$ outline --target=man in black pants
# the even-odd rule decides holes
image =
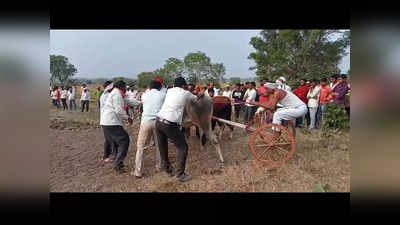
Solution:
[[[115,142],[118,146],[114,162],[114,168],[117,172],[122,173],[127,172],[123,163],[128,151],[130,139],[128,133],[124,130],[123,125],[123,120],[128,120],[130,124],[133,122],[131,118],[129,118],[124,109],[125,99],[124,101],[125,91],[126,85],[124,81],[117,81],[114,85],[113,90],[109,94],[102,109],[100,116],[100,124],[103,128],[105,138],[110,144]],[[105,155],[109,155],[106,152]]]
[[[165,171],[171,177],[173,177],[182,182],[190,180],[191,176],[185,173],[186,157],[187,159],[188,146],[185,139],[184,134],[181,129],[181,125],[182,121],[185,104],[189,101],[197,99],[197,96],[184,89],[186,82],[184,78],[180,77],[175,79],[173,88],[169,89],[166,95],[165,100],[157,116],[155,127],[160,154],[161,162],[161,171]],[[178,167],[175,176],[174,174],[168,158],[168,138],[175,145],[178,150],[177,161]],[[198,96],[203,96],[204,92],[203,90]]]
[[[235,103],[243,102],[243,98],[245,93],[241,90],[241,85],[240,83],[236,83],[235,88],[232,94],[232,98],[233,98]],[[242,109],[242,105],[240,104],[235,104],[234,107],[235,113],[235,117],[236,121],[239,121],[240,116],[240,112]]]

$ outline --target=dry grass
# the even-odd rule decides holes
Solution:
[[[350,192],[350,173],[349,132],[328,138],[323,138],[321,132],[312,133],[299,131],[296,138],[296,153],[285,165],[279,168],[273,168],[263,167],[257,164],[250,152],[248,144],[249,136],[243,130],[235,129],[233,139],[229,140],[225,136],[221,142],[222,151],[226,161],[224,168],[220,169],[217,155],[214,148],[208,144],[206,150],[200,153],[199,142],[194,136],[189,139],[189,153],[187,163],[187,172],[192,175],[193,180],[182,184],[171,180],[164,173],[156,173],[154,169],[154,147],[147,149],[144,154],[145,167],[144,171],[147,177],[143,179],[136,179],[129,175],[117,175],[113,173],[110,165],[104,165],[99,162],[91,163],[89,157],[101,158],[103,142],[102,130],[98,128],[98,113],[95,109],[88,113],[84,112],[66,112],[50,109],[50,119],[64,121],[66,128],[75,127],[80,127],[80,130],[73,131],[65,130],[52,130],[58,132],[51,139],[51,191],[69,191],[152,192],[314,192],[317,185],[329,185],[329,192]],[[134,125],[125,127],[133,140],[125,163],[133,171],[136,148],[136,142],[139,125],[137,120]],[[175,147],[170,143],[170,161],[175,162]],[[90,168],[74,166],[86,160],[90,161]],[[57,151],[66,148],[77,149],[77,153],[68,152],[62,153]],[[72,162],[62,166],[63,160],[67,157]],[[84,132],[84,126],[92,128]],[[82,144],[75,143],[87,143],[85,147],[81,149]]]

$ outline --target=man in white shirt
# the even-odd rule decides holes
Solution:
[[[185,105],[190,101],[197,99],[197,96],[184,89],[186,83],[185,78],[179,77],[174,80],[174,87],[168,90],[163,104],[157,116],[156,123],[156,137],[160,153],[161,161],[161,170],[166,172],[171,177],[173,176],[182,183],[191,179],[190,175],[184,173],[188,148],[183,132],[181,131],[181,127]],[[168,138],[175,145],[178,151],[177,160],[178,167],[175,176],[174,175],[168,157]],[[199,96],[203,95],[202,91]]]
[[[316,115],[319,103],[320,89],[320,85],[316,86],[317,81],[315,80],[313,80],[311,81],[309,90],[307,94],[307,98],[308,100],[307,105],[309,109],[310,115],[310,122],[309,129],[314,129],[315,127]]]
[[[221,95],[229,98],[232,98],[232,91],[231,91],[229,86],[227,86],[223,89],[223,94]]]
[[[58,103],[57,92],[57,87],[54,87],[51,93],[51,96],[54,107],[55,105],[57,108],[61,108],[60,107]]]
[[[208,91],[209,88],[215,89],[214,90],[214,96],[218,96],[219,92],[219,90],[218,89],[214,87],[214,82],[209,83],[209,86],[208,85],[206,92],[205,90],[205,95],[208,96],[209,96]]]
[[[142,172],[143,164],[143,151],[145,148],[146,144],[148,144],[152,136],[156,137],[155,131],[155,127],[156,115],[160,110],[165,98],[166,93],[161,91],[162,86],[160,82],[153,80],[150,84],[150,91],[143,94],[141,99],[143,105],[143,109],[141,121],[140,128],[138,135],[137,146],[136,159],[135,163],[136,163],[134,174],[137,178],[141,178],[143,176]],[[157,141],[155,141],[156,149],[156,169],[161,171],[160,160],[160,154]]]
[[[86,112],[90,111],[89,110],[90,94],[90,90],[89,92],[88,88],[84,88],[82,92],[81,99],[81,112],[83,112],[86,107]]]
[[[76,111],[76,107],[75,94],[75,86],[74,88],[73,86],[69,88],[68,93],[69,108],[71,111],[74,110]]]
[[[277,88],[282,90],[289,91],[291,92],[291,88],[289,85],[288,86],[285,78],[281,76],[276,82],[277,85],[278,83],[278,87]]]
[[[61,99],[63,106],[63,110],[65,110],[63,111],[68,110],[68,106],[66,100],[67,102],[68,92],[65,86],[63,86],[61,92]]]
[[[123,163],[128,151],[130,139],[128,133],[124,130],[123,125],[123,120],[128,120],[131,125],[132,119],[128,117],[124,108],[125,103],[124,98],[126,90],[126,85],[124,81],[120,80],[115,83],[113,89],[106,98],[104,105],[100,103],[101,108],[100,119],[100,124],[103,128],[105,139],[110,143],[116,142],[118,146],[114,162],[114,169],[119,173],[123,173],[127,172]]]
[[[115,160],[116,151],[117,153],[118,144],[115,142],[110,143],[108,139],[106,138],[105,139],[104,146],[104,150],[103,161],[106,162],[110,162],[114,160],[110,158],[110,155],[113,154]],[[101,118],[104,106],[109,95],[113,89],[113,85],[112,81],[106,81],[103,85],[104,91],[100,97],[100,126],[101,124]],[[103,126],[101,126],[103,129],[104,137],[106,137],[106,132],[105,131]]]
[[[167,93],[167,89],[163,84],[163,79],[160,77],[156,78],[155,81],[158,81],[160,83],[161,83],[162,86],[160,90],[162,92],[165,94]]]
[[[245,106],[246,106],[245,119],[246,124],[253,116],[256,111],[257,107],[257,106],[250,104],[249,103],[256,100],[257,92],[255,88],[256,86],[255,82],[253,81],[254,82],[249,82],[247,85],[248,88],[244,96],[244,99],[246,103]]]

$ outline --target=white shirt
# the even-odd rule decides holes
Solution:
[[[218,92],[219,90],[214,87],[213,89],[214,91],[214,96],[218,96]],[[208,92],[208,88],[207,88],[204,93],[205,93],[206,96],[209,96]]]
[[[164,87],[162,87],[160,91],[164,93],[165,95],[167,93],[168,89]]]
[[[291,87],[285,84],[280,84],[278,85],[278,89],[279,89],[291,92]]]
[[[312,89],[310,88],[308,93],[307,94],[308,104],[307,102],[308,107],[313,108],[318,107],[319,103],[320,87],[321,86],[317,86]]]
[[[123,120],[127,120],[129,118],[125,110],[124,109],[124,105],[125,103],[123,98],[120,92],[117,88],[115,88],[107,95],[102,95],[104,104],[103,107],[101,102],[100,105],[101,109],[100,118],[100,125],[110,126],[112,125],[116,125],[123,126]]]
[[[57,99],[57,91],[52,91],[51,94],[51,98],[53,99]]]
[[[61,99],[66,99],[68,95],[68,91],[66,90],[62,90],[61,93]]]
[[[287,109],[291,108],[295,108],[304,105],[306,108],[306,104],[302,101],[296,95],[289,91],[284,91],[286,92],[286,96],[278,102],[283,108]]]
[[[68,91],[68,100],[74,100],[75,98],[75,90],[73,89],[70,91]]]
[[[104,91],[100,97],[100,116],[102,113],[102,111],[106,101],[110,93],[111,92],[105,91]]]
[[[162,106],[166,96],[166,93],[160,90],[160,91],[156,89],[151,89],[151,90],[143,94],[142,97],[143,110],[142,114],[141,123],[142,124],[153,119],[156,119],[157,114],[160,110]]]
[[[255,101],[255,100],[257,93],[255,89],[248,89],[245,94],[246,98],[245,100],[246,102]],[[248,104],[244,104],[247,106],[253,106],[255,105]]]
[[[82,100],[90,100],[90,92],[88,89],[86,92],[82,92],[81,99]]]
[[[197,96],[194,95],[188,91],[178,87],[176,87],[168,89],[167,93],[165,97],[165,100],[157,116],[168,121],[180,124],[182,123],[183,114],[185,105],[188,101],[197,99]]]
[[[225,96],[231,98],[232,98],[232,91],[223,91],[223,96]]]

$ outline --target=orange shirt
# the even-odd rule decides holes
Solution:
[[[269,99],[269,96],[263,96],[262,94],[266,92],[268,90],[263,86],[259,86],[257,92],[258,90],[259,98],[259,102],[262,103],[268,103]]]
[[[325,104],[329,103],[332,98],[331,93],[332,90],[331,89],[328,85],[325,85],[323,88],[321,85],[320,96],[320,104]]]

